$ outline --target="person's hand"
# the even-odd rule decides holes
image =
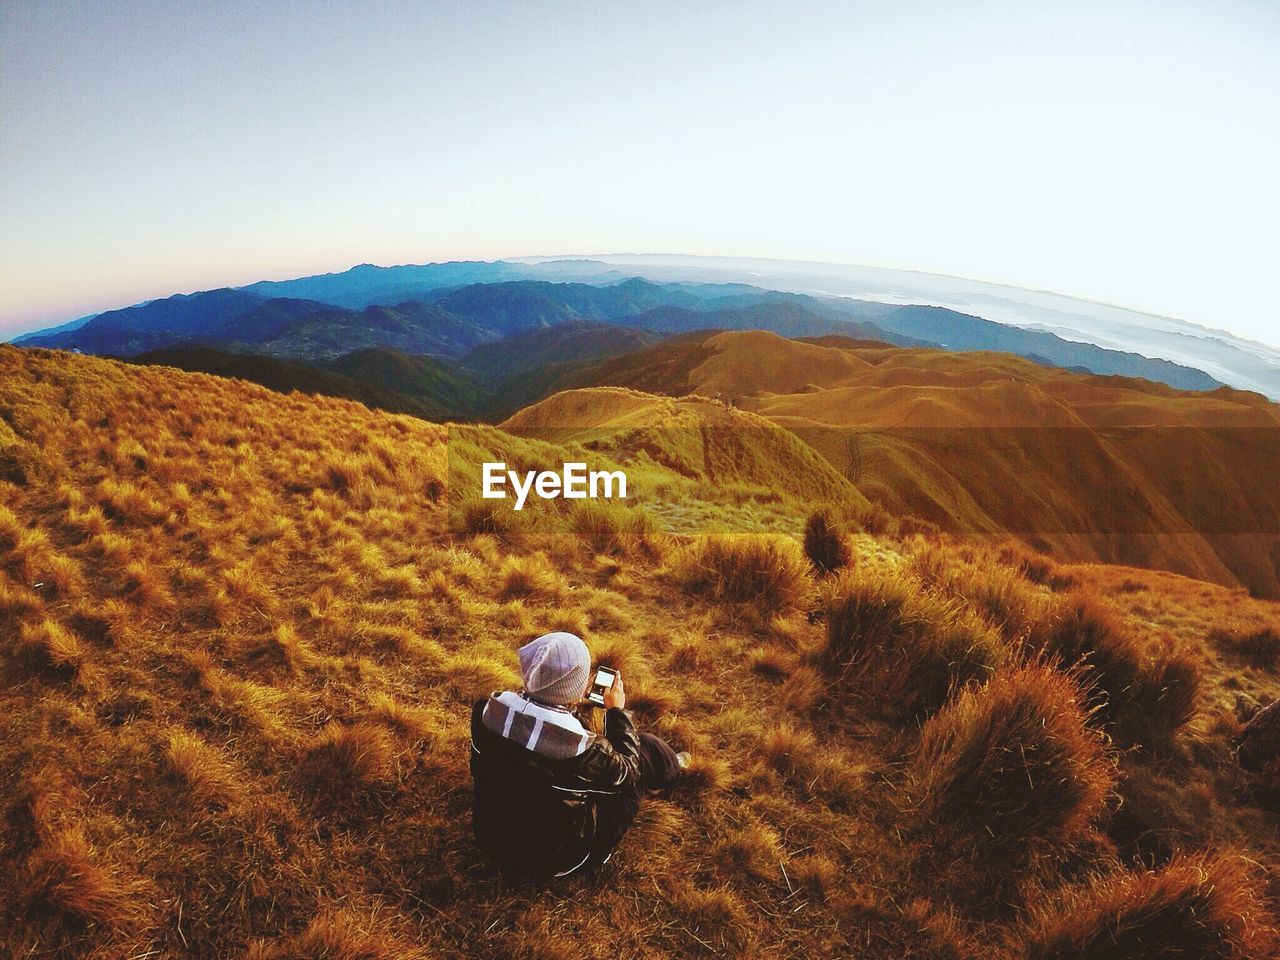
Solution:
[[[603,695],[603,701],[606,709],[625,709],[626,699],[625,687],[622,676],[619,672],[615,677],[613,684]]]

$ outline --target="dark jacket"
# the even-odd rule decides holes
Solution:
[[[472,715],[473,826],[479,847],[504,873],[529,878],[549,878],[589,870],[606,860],[633,820],[640,802],[639,740],[629,714],[616,708],[606,711],[603,736],[595,738],[581,755],[550,760],[487,728],[482,721],[486,700],[475,703]]]

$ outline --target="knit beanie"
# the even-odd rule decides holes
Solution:
[[[518,655],[526,693],[535,700],[554,705],[570,705],[580,700],[586,689],[591,666],[590,654],[584,642],[578,636],[565,632],[552,632],[539,637],[520,648]]]

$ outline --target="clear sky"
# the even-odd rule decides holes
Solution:
[[[919,269],[1046,289],[1176,316],[1273,343],[1280,341],[1280,4],[1267,0],[759,3],[340,3],[76,3],[0,0],[0,336],[171,293],[342,269],[359,262],[394,263],[576,252],[654,251],[809,259]]]

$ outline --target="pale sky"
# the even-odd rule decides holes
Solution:
[[[71,3],[0,0],[0,337],[169,293],[339,270],[364,261],[386,264],[557,253],[642,251],[773,257],[910,268],[1045,289],[1179,317],[1275,344],[1280,342],[1280,240],[1280,4],[1267,0],[1057,2],[669,3]]]

